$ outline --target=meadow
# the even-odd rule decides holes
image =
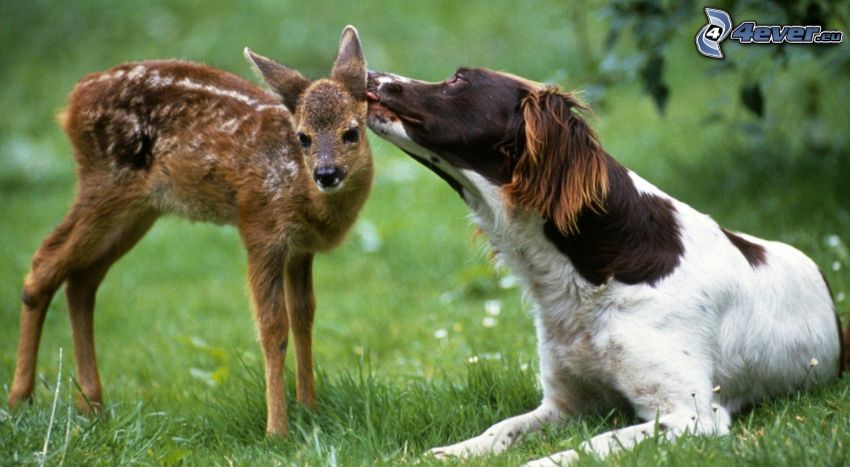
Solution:
[[[719,69],[694,51],[693,35],[705,21],[699,6],[670,43],[665,75],[672,91],[666,110],[659,113],[628,67],[640,47],[623,45],[610,52],[599,41],[613,19],[599,1],[584,11],[580,2],[379,2],[357,3],[252,2],[241,5],[220,0],[126,2],[15,0],[2,6],[0,30],[0,298],[0,465],[443,465],[423,454],[427,449],[473,436],[500,419],[532,409],[540,400],[533,321],[513,276],[491,264],[485,240],[473,233],[464,204],[447,185],[391,145],[369,134],[377,169],[373,193],[348,239],[336,251],[318,258],[314,268],[318,307],[314,335],[319,411],[313,414],[295,404],[293,384],[289,384],[290,436],[282,441],[265,437],[262,364],[246,288],[244,253],[236,229],[164,217],[110,273],[97,295],[96,342],[107,408],[97,419],[79,416],[71,405],[76,392],[69,323],[63,293],[56,295],[44,325],[35,403],[12,412],[5,402],[14,367],[21,285],[33,252],[64,215],[75,194],[71,150],[53,116],[82,75],[132,59],[178,57],[221,67],[257,82],[241,54],[244,45],[318,78],[329,71],[340,30],[346,23],[358,26],[370,67],[430,80],[443,80],[458,66],[485,66],[580,90],[596,109],[590,118],[608,152],[657,186],[735,230],[790,243],[813,257],[830,282],[844,324],[850,319],[850,191],[849,80],[822,86],[828,63],[821,55],[795,54],[766,88],[766,117],[760,122],[738,103],[737,85],[748,77]],[[625,465],[850,465],[850,375],[829,387],[768,402],[734,420],[731,436],[716,439],[686,437],[674,445],[655,439],[605,463]],[[579,418],[536,435],[501,456],[458,462],[462,465],[513,465],[574,446],[587,437],[630,422],[629,415],[616,412]],[[732,49],[728,60],[747,61],[754,53],[763,72],[768,52]],[[823,119],[802,121],[793,109],[815,104]],[[582,465],[606,464],[586,455]]]

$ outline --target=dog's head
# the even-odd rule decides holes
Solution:
[[[504,203],[535,211],[554,223],[563,234],[574,231],[578,214],[584,209],[600,210],[607,191],[607,176],[605,156],[595,134],[577,112],[586,108],[573,95],[508,74],[484,69],[461,68],[446,81],[432,83],[414,80],[391,74],[371,72],[368,79],[369,125],[372,130],[393,142],[446,179],[457,189],[463,184],[458,178],[458,169],[474,171],[502,190]]]

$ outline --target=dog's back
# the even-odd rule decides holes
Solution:
[[[786,394],[798,389],[833,381],[840,372],[842,347],[840,329],[836,337],[836,312],[828,285],[816,264],[799,250],[782,242],[770,241],[720,228],[714,220],[683,203],[668,197],[674,203],[684,245],[684,258],[662,288],[672,292],[666,305],[678,315],[689,315],[687,326],[698,327],[702,339],[691,343],[692,350],[702,353],[713,370],[714,400],[732,413],[769,397]],[[656,306],[665,307],[663,298]]]
[[[735,346],[731,342],[724,347],[725,356],[732,358],[733,352],[740,351],[744,360],[761,361],[761,369],[754,368],[739,377],[743,380],[760,381],[765,385],[764,396],[783,394],[801,386],[806,387],[813,383],[827,383],[839,373],[841,352],[840,331],[837,340],[835,329],[836,313],[830,293],[824,278],[813,261],[797,249],[785,243],[764,241],[744,234],[737,234],[749,241],[763,246],[765,251],[765,267],[754,267],[752,276],[742,275],[742,297],[748,297],[753,301],[745,306],[738,304],[730,309],[721,328],[721,336],[728,330],[737,329],[739,340]],[[801,355],[808,365],[799,365]],[[721,355],[719,362],[726,361]]]

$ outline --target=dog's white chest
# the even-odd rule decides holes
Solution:
[[[521,279],[527,300],[533,307],[541,353],[545,352],[561,365],[582,366],[573,370],[588,376],[605,372],[600,366],[599,352],[609,345],[607,335],[601,328],[607,308],[618,306],[608,300],[607,285],[596,287],[590,285],[577,274],[569,261],[544,234],[543,219],[533,213],[521,212],[505,212],[499,189],[475,173],[465,171],[464,175],[476,186],[482,198],[466,194],[465,198],[473,213],[473,220],[487,235],[499,261]]]

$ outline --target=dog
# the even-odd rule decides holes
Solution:
[[[502,452],[529,432],[581,413],[619,407],[632,410],[644,422],[595,436],[578,447],[536,461],[529,465],[570,464],[583,452],[604,456],[657,435],[672,441],[683,434],[727,435],[733,413],[764,399],[834,382],[850,357],[850,345],[844,343],[828,285],[814,262],[793,247],[726,230],[709,217],[670,196],[611,158],[581,114],[587,107],[572,94],[510,74],[483,69],[460,69],[445,81],[429,83],[388,73],[370,72],[367,90],[370,128],[440,176],[460,195],[497,255],[519,277],[534,309],[543,400],[536,410],[499,422],[477,437],[429,451],[437,457],[474,456]]]
[[[161,215],[170,214],[192,219],[237,226],[247,252],[249,281],[265,364],[267,433],[284,437],[288,431],[284,393],[284,364],[290,326],[296,350],[296,388],[298,401],[313,409],[315,402],[311,331],[315,309],[312,275],[313,254],[336,247],[353,224],[370,191],[373,174],[371,153],[366,138],[366,66],[356,29],[348,25],[343,31],[330,79],[309,80],[296,71],[245,49],[245,54],[272,93],[229,73],[203,65],[173,60],[130,63],[84,77],[69,97],[70,104],[62,119],[78,166],[78,195],[67,216],[35,253],[23,290],[18,354],[9,403],[13,407],[32,396],[38,347],[46,310],[56,290],[65,282],[81,396],[78,405],[83,412],[97,411],[102,405],[102,391],[95,358],[93,320],[95,293],[111,265],[135,245]]]

